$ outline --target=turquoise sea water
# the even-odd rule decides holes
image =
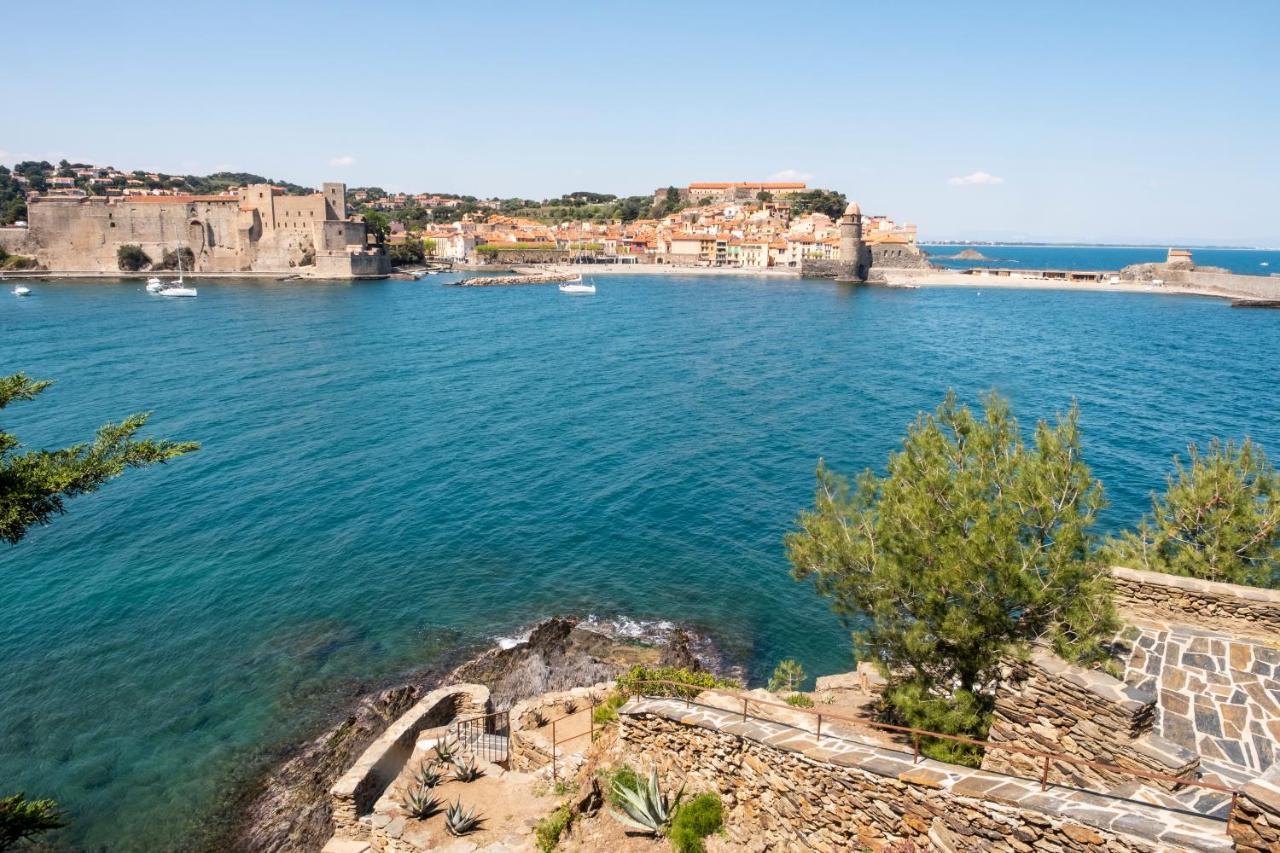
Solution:
[[[760,677],[782,656],[796,656],[816,675],[849,665],[845,633],[819,600],[789,577],[780,538],[810,498],[817,457],[845,472],[882,464],[909,421],[953,386],[967,399],[992,386],[1010,396],[1026,427],[1079,399],[1088,461],[1109,491],[1108,528],[1134,521],[1185,441],[1249,434],[1280,456],[1280,312],[1231,310],[1224,301],[1185,297],[1039,291],[854,289],[822,281],[601,276],[596,297],[565,297],[545,287],[466,289],[438,287],[441,279],[351,284],[202,282],[195,301],[147,296],[137,284],[35,284],[25,300],[0,291],[0,367],[58,380],[37,402],[17,404],[0,414],[4,428],[37,447],[84,440],[103,419],[154,409],[151,433],[202,441],[202,451],[165,467],[130,473],[0,556],[0,787],[59,797],[74,811],[72,842],[96,849],[174,849],[225,790],[229,768],[314,729],[340,696],[436,659],[446,650],[514,631],[543,615],[568,612],[679,620],[708,627]]]
[[[971,247],[951,245],[923,245],[936,265],[951,268],[989,267],[1020,269],[1055,269],[1118,270],[1130,264],[1160,262],[1167,258],[1167,249],[1159,247],[1123,247],[1012,245],[976,245]],[[1280,272],[1280,249],[1199,249],[1192,249],[1195,262],[1199,265],[1225,268],[1236,273],[1252,275],[1267,275]],[[949,258],[966,248],[974,248],[990,260],[984,262]]]

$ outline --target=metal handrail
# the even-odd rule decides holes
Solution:
[[[692,697],[705,693],[714,693],[741,700],[743,704],[742,715],[744,722],[749,716],[749,704],[779,708],[792,712],[800,712],[817,718],[815,738],[820,740],[822,721],[824,717],[897,733],[912,735],[914,747],[913,764],[921,758],[920,741],[922,737],[942,739],[988,749],[996,749],[1042,759],[1044,765],[1039,779],[1042,790],[1047,789],[1050,762],[1053,761],[1111,771],[1117,774],[1207,789],[1232,794],[1231,809],[1235,808],[1238,789],[1215,783],[1124,767],[1106,762],[1092,761],[1030,748],[884,723],[860,716],[829,711],[824,712],[763,699],[736,691],[710,687],[706,688],[668,680],[641,680],[632,683],[637,685],[656,684],[680,688],[681,695],[650,698],[683,698],[688,708],[692,703]],[[780,722],[757,716],[756,718],[772,722]]]
[[[595,741],[595,725],[594,721],[595,709],[599,705],[599,701],[593,692],[590,696],[590,712],[588,717],[589,725],[588,732],[572,735],[562,740],[557,740],[556,723],[580,712],[568,713],[548,722],[551,728],[551,755],[552,777],[553,781],[558,781],[557,755],[556,748],[559,744],[564,743],[589,735],[591,743]],[[548,723],[543,723],[544,728]]]

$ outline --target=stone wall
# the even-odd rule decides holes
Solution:
[[[1275,643],[1280,640],[1280,591],[1200,580],[1193,578],[1114,566],[1112,570],[1117,607],[1124,616],[1165,623],[1186,624],[1246,638]]]
[[[932,269],[933,267],[926,254],[915,245],[898,243],[884,244],[873,243],[869,246],[871,258],[871,269],[879,268],[908,269]]]
[[[802,259],[800,269],[800,274],[805,277],[815,277],[828,278],[847,277],[853,275],[855,268],[853,264],[842,260],[834,259]]]
[[[1181,269],[1164,264],[1142,264],[1124,268],[1122,277],[1130,280],[1147,281],[1161,278],[1167,286],[1185,287],[1225,296],[1272,300],[1280,299],[1280,276],[1274,275],[1265,276],[1236,274],[1224,270],[1188,268]]]
[[[1260,777],[1249,782],[1241,790],[1230,817],[1230,835],[1236,842],[1238,851],[1242,853],[1273,853],[1280,850],[1280,764]]]
[[[1233,847],[1222,823],[1129,800],[1053,786],[1043,792],[1037,783],[926,759],[913,763],[911,754],[837,738],[818,739],[808,731],[770,721],[742,720],[738,714],[667,699],[632,700],[620,710],[622,746],[627,759],[641,771],[656,767],[667,791],[687,782],[689,793],[715,789],[725,802],[727,836],[752,850],[779,849],[857,850],[879,843],[909,840],[928,850],[1053,851],[1229,851]]]
[[[1195,752],[1152,733],[1156,707],[1156,694],[1129,686],[1107,674],[1069,665],[1047,651],[1035,648],[1027,661],[1012,661],[1005,667],[987,739],[1088,761],[1102,762],[1140,771],[1187,778],[1197,769],[1200,760]],[[1049,763],[1049,781],[1107,790],[1135,781],[1133,775],[1056,760]],[[1000,749],[986,749],[982,769],[1036,778],[1043,772],[1043,759]],[[1173,791],[1178,785],[1151,780],[1150,784]]]
[[[0,227],[0,248],[8,253],[21,255],[32,254],[32,250],[28,244],[29,230],[24,227]]]
[[[592,704],[601,700],[612,690],[614,682],[609,681],[591,686],[546,693],[517,703],[510,708],[510,736],[508,765],[511,770],[534,771],[550,765],[552,757],[551,728],[545,723],[571,716],[566,703],[574,708],[574,713],[589,712]],[[590,738],[576,738],[569,742],[557,746],[558,757],[582,751],[590,744]],[[580,720],[575,720],[579,726],[563,734],[571,735],[582,728]]]
[[[370,745],[355,763],[330,790],[335,835],[357,838],[363,837],[366,829],[359,821],[359,816],[370,811],[383,790],[395,779],[413,752],[417,739],[430,729],[443,727],[454,720],[478,716],[487,712],[489,703],[489,691],[485,686],[473,684],[457,684],[431,691],[404,714]]]

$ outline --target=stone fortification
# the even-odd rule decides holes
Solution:
[[[1134,619],[1196,626],[1241,638],[1254,639],[1265,642],[1280,643],[1280,591],[1216,582],[1115,566],[1112,571],[1117,606],[1123,616]]]
[[[335,783],[330,792],[333,827],[336,835],[362,839],[367,833],[367,826],[359,820],[360,815],[369,812],[378,798],[397,776],[412,754],[418,739],[433,732],[444,736],[451,721],[479,716],[488,710],[489,692],[483,685],[455,684],[428,693],[369,746],[351,768]]]
[[[571,776],[567,769],[578,765],[573,758],[581,755],[590,744],[592,725],[590,717],[596,703],[613,688],[612,681],[591,686],[547,693],[516,703],[509,711],[509,769],[529,772],[541,770],[551,765],[554,748],[561,772]],[[561,723],[558,731],[551,728],[550,721]],[[557,743],[552,744],[553,732]]]
[[[1266,300],[1280,299],[1280,275],[1265,276],[1237,274],[1225,269],[1212,267],[1197,267],[1190,262],[1189,254],[1186,260],[1169,263],[1148,263],[1131,265],[1120,271],[1121,278],[1127,281],[1150,283],[1161,281],[1165,286],[1190,289],[1235,298],[1248,298]]]
[[[1191,779],[1200,761],[1197,753],[1151,732],[1156,712],[1156,694],[1132,687],[1107,674],[1067,664],[1048,651],[1035,648],[1026,661],[1010,661],[998,690],[988,739],[1091,762],[1099,762],[1139,771]],[[1135,781],[1133,776],[1103,768],[1053,760],[1049,766],[1049,779],[1054,782],[1107,790]],[[1031,777],[1038,777],[1043,771],[1041,758],[989,748],[982,761],[982,769]],[[1178,785],[1150,780],[1151,784],[1173,791]]]
[[[33,197],[29,202],[29,225],[21,253],[34,255],[48,271],[119,273],[117,250],[124,245],[137,245],[156,263],[169,251],[190,249],[195,259],[195,272],[246,273],[277,273],[340,278],[388,274],[391,268],[382,248],[368,248],[364,221],[347,217],[344,184],[325,184],[322,192],[305,196],[284,195],[269,185],[252,185],[230,195],[194,196],[133,196],[115,199],[96,197]]]
[[[742,720],[739,714],[671,699],[632,700],[620,710],[621,738],[627,757],[641,769],[656,767],[668,791],[687,781],[689,791],[716,790],[725,801],[729,839],[756,849],[857,850],[875,843],[909,840],[928,850],[1055,851],[1227,851],[1233,848],[1223,823],[1135,802],[1052,785],[1044,792],[1036,782],[925,759],[913,764],[912,754],[838,738],[817,739],[808,731],[772,721]]]

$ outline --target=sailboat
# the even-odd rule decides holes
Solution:
[[[596,294],[596,287],[594,282],[584,282],[579,275],[575,280],[560,283],[558,288],[561,293],[572,294]]]
[[[197,297],[197,289],[193,287],[188,287],[184,284],[181,260],[181,254],[179,250],[177,259],[179,276],[177,280],[172,281],[158,290],[160,295],[172,297]],[[150,289],[150,283],[147,288]]]

